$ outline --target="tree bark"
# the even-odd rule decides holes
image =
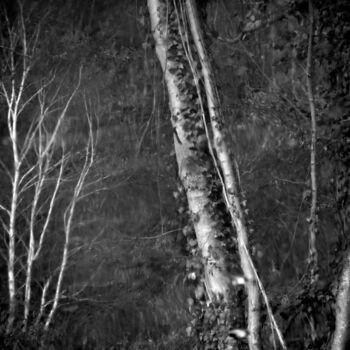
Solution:
[[[344,350],[349,349],[350,344],[349,329],[350,302],[350,250],[348,250],[345,259],[342,273],[340,279],[339,283],[337,299],[336,304],[336,326],[334,334],[333,339],[331,350]]]
[[[213,184],[213,167],[210,157],[205,151],[207,141],[199,104],[196,92],[179,31],[179,24],[174,16],[168,21],[169,8],[166,1],[156,0],[147,0],[150,14],[152,30],[156,46],[156,52],[162,68],[168,92],[172,126],[173,125],[175,150],[180,177],[185,189],[198,244],[203,260],[206,290],[211,300],[228,299],[232,286],[227,267],[225,252],[221,242],[216,238],[221,235],[222,225],[215,216],[215,205],[211,197]]]
[[[260,299],[259,290],[256,280],[256,272],[249,254],[248,243],[248,232],[244,216],[244,210],[236,173],[226,141],[219,100],[208,56],[204,46],[197,12],[194,2],[190,0],[174,3],[174,8],[170,8],[169,2],[158,0],[148,0],[153,35],[156,43],[156,52],[162,67],[168,91],[172,125],[174,130],[174,142],[180,177],[185,189],[199,248],[203,259],[206,289],[209,299],[228,301],[232,285],[232,277],[228,272],[226,252],[219,240],[222,228],[215,212],[217,211],[212,199],[213,177],[219,182],[222,189],[222,195],[228,213],[237,232],[237,241],[248,299],[248,342],[251,350],[260,350]],[[203,75],[204,88],[200,87],[198,68]],[[185,28],[188,22],[189,29]]]
[[[248,232],[243,209],[241,204],[242,200],[234,166],[232,162],[232,157],[228,148],[224,131],[223,119],[220,110],[220,104],[212,69],[209,58],[204,45],[197,12],[195,4],[193,0],[187,0],[186,4],[191,31],[201,64],[209,113],[211,129],[213,137],[213,145],[218,159],[219,171],[222,175],[224,198],[234,226],[237,232],[238,247],[242,270],[246,281],[246,289],[248,297],[248,341],[250,350],[256,350],[260,349],[260,295],[255,276],[254,269],[249,258],[248,241]],[[210,136],[207,135],[209,144],[211,143]]]

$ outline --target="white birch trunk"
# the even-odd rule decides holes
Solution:
[[[170,35],[167,20],[167,3],[159,0],[147,0],[151,19],[152,30],[156,45],[156,52],[163,70],[169,96],[169,102],[171,113],[171,119],[174,131],[174,139],[176,156],[179,170],[179,175],[185,189],[199,248],[203,258],[205,273],[205,283],[208,294],[211,299],[218,299],[222,297],[227,301],[232,284],[227,272],[224,251],[216,237],[220,234],[220,226],[214,217],[212,200],[210,198],[210,181],[206,173],[211,165],[200,159],[198,155],[201,142],[206,142],[204,134],[199,137],[190,136],[193,131],[204,131],[200,108],[182,89],[184,83],[193,82],[193,76],[182,77],[177,74],[182,71],[187,62],[186,56],[182,46],[180,36],[177,37],[178,42]],[[176,56],[168,53],[176,47]]]
[[[349,349],[350,343],[350,338],[349,334],[350,330],[349,326],[350,306],[350,250],[348,250],[346,255],[342,272],[339,283],[335,314],[336,319],[336,323],[335,332],[334,332],[331,350],[345,350]]]
[[[11,332],[12,330],[15,319],[16,303],[16,295],[15,272],[15,259],[16,255],[15,250],[15,242],[16,234],[15,227],[17,207],[18,193],[19,170],[15,168],[15,172],[12,185],[12,196],[10,214],[10,220],[8,232],[9,241],[8,246],[8,281],[9,303],[9,311],[7,327],[7,333]]]
[[[89,126],[89,136],[88,143],[86,147],[85,159],[84,164],[74,189],[74,192],[71,201],[64,214],[64,230],[65,238],[62,255],[62,259],[59,268],[58,278],[56,284],[56,288],[51,309],[46,319],[44,326],[44,331],[47,332],[51,323],[58,306],[58,304],[61,298],[63,281],[68,263],[69,251],[71,236],[73,219],[74,217],[75,209],[84,186],[86,178],[93,164],[94,158],[94,139],[92,129],[92,123],[89,116],[87,115]],[[45,288],[43,291],[42,297],[45,302]],[[40,315],[42,310],[42,306],[40,309]],[[43,301],[40,305],[43,306]]]
[[[316,158],[317,124],[313,88],[313,63],[312,54],[313,50],[314,22],[313,5],[311,0],[309,0],[309,11],[310,15],[308,52],[307,59],[307,89],[311,119],[311,133],[310,156],[311,203],[310,214],[309,237],[309,258],[308,256],[311,282],[314,283],[317,279],[318,274],[317,269],[318,261],[318,257],[316,245],[317,221],[317,189],[316,166]]]
[[[16,89],[16,82],[13,77],[11,81],[11,88],[7,90],[4,84],[1,83],[2,90],[5,97],[8,109],[7,120],[8,128],[12,146],[13,166],[12,189],[12,195],[9,213],[9,222],[7,230],[8,236],[8,280],[9,302],[9,312],[7,326],[7,333],[11,332],[15,321],[16,303],[16,291],[15,268],[16,253],[15,251],[16,229],[16,223],[19,197],[20,173],[22,162],[18,146],[18,119],[20,112],[20,105],[28,73],[30,69],[27,65],[27,61],[24,57],[23,62],[23,71],[21,75],[17,92]],[[13,49],[14,41],[11,35],[10,42],[12,51],[9,58],[12,71],[15,71],[14,48]],[[27,56],[27,47],[25,33],[23,35],[23,56]]]
[[[260,295],[258,286],[256,282],[255,275],[251,261],[248,255],[248,235],[239,190],[235,169],[232,162],[225,138],[222,116],[220,113],[220,104],[208,56],[205,49],[195,4],[193,0],[187,0],[186,2],[191,31],[194,39],[198,54],[201,62],[210,119],[212,130],[214,146],[222,174],[224,191],[224,195],[228,209],[237,232],[238,244],[242,270],[246,281],[246,287],[248,298],[248,340],[250,350],[256,350],[260,349]]]
[[[27,327],[30,308],[31,296],[32,272],[35,254],[35,237],[34,233],[35,229],[35,221],[37,212],[37,208],[40,196],[45,179],[45,175],[43,172],[43,160],[41,156],[42,147],[40,139],[39,142],[39,148],[38,155],[39,153],[38,166],[38,180],[35,186],[35,191],[33,200],[32,204],[29,227],[29,243],[27,257],[27,265],[26,272],[25,291],[24,306],[23,327],[23,331],[26,331]]]

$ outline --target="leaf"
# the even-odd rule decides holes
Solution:
[[[188,244],[191,246],[189,247],[193,247],[197,245],[197,241],[194,239],[190,239],[188,242]]]

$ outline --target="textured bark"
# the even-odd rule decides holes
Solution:
[[[187,0],[186,2],[191,31],[197,50],[201,64],[210,119],[211,130],[213,137],[213,142],[222,176],[225,200],[228,209],[237,232],[237,237],[241,266],[246,282],[246,289],[248,297],[248,341],[250,350],[256,350],[260,349],[260,295],[254,272],[254,268],[249,257],[247,228],[241,203],[242,199],[240,193],[237,177],[230,153],[228,148],[224,131],[223,119],[220,110],[220,104],[213,74],[208,55],[206,52],[200,27],[197,11],[193,0]]]
[[[349,334],[350,330],[349,325],[350,301],[350,251],[349,249],[345,258],[343,269],[340,279],[339,283],[337,299],[336,304],[336,326],[334,334],[333,339],[331,350],[345,350],[349,349],[350,343],[350,338]]]
[[[152,30],[156,45],[156,52],[163,70],[168,91],[172,125],[174,130],[174,140],[176,156],[179,170],[179,176],[184,186],[186,193],[199,248],[203,258],[205,273],[205,285],[210,299],[218,299],[222,297],[227,301],[232,284],[227,270],[225,252],[217,238],[221,234],[222,225],[215,216],[215,207],[210,197],[212,184],[213,164],[210,156],[202,151],[207,142],[200,107],[195,97],[196,88],[193,95],[185,91],[184,86],[193,85],[193,77],[189,68],[180,33],[175,30],[179,30],[176,17],[172,23],[168,23],[168,9],[166,1],[154,0],[147,0],[151,19]]]

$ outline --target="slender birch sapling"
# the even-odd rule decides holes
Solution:
[[[44,321],[43,331],[47,330],[57,309],[62,293],[63,279],[68,265],[69,247],[75,210],[94,159],[94,141],[91,115],[86,103],[84,113],[87,117],[88,131],[85,158],[72,190],[71,197],[64,212],[63,227],[65,238],[62,249],[61,262],[45,282],[39,281],[34,269],[43,263],[42,257],[45,253],[45,243],[52,238],[50,226],[57,215],[58,198],[62,190],[62,184],[67,181],[67,168],[73,156],[71,152],[65,148],[62,130],[70,108],[79,91],[82,73],[80,68],[76,85],[72,93],[66,98],[62,98],[62,84],[55,75],[38,77],[30,74],[33,70],[39,35],[39,29],[34,30],[32,35],[28,34],[21,6],[17,24],[11,27],[8,22],[6,38],[2,37],[2,46],[3,78],[0,83],[1,95],[7,114],[7,127],[11,158],[7,163],[1,162],[2,171],[9,176],[10,192],[8,203],[3,197],[1,206],[7,253],[8,303],[7,324],[6,333],[11,333],[19,324],[25,333],[32,326],[38,327]],[[42,288],[41,296],[32,290],[35,284],[39,284]],[[30,89],[33,85],[33,81],[40,82],[35,90]],[[46,312],[48,305],[51,309]],[[28,127],[28,120],[32,121]]]

